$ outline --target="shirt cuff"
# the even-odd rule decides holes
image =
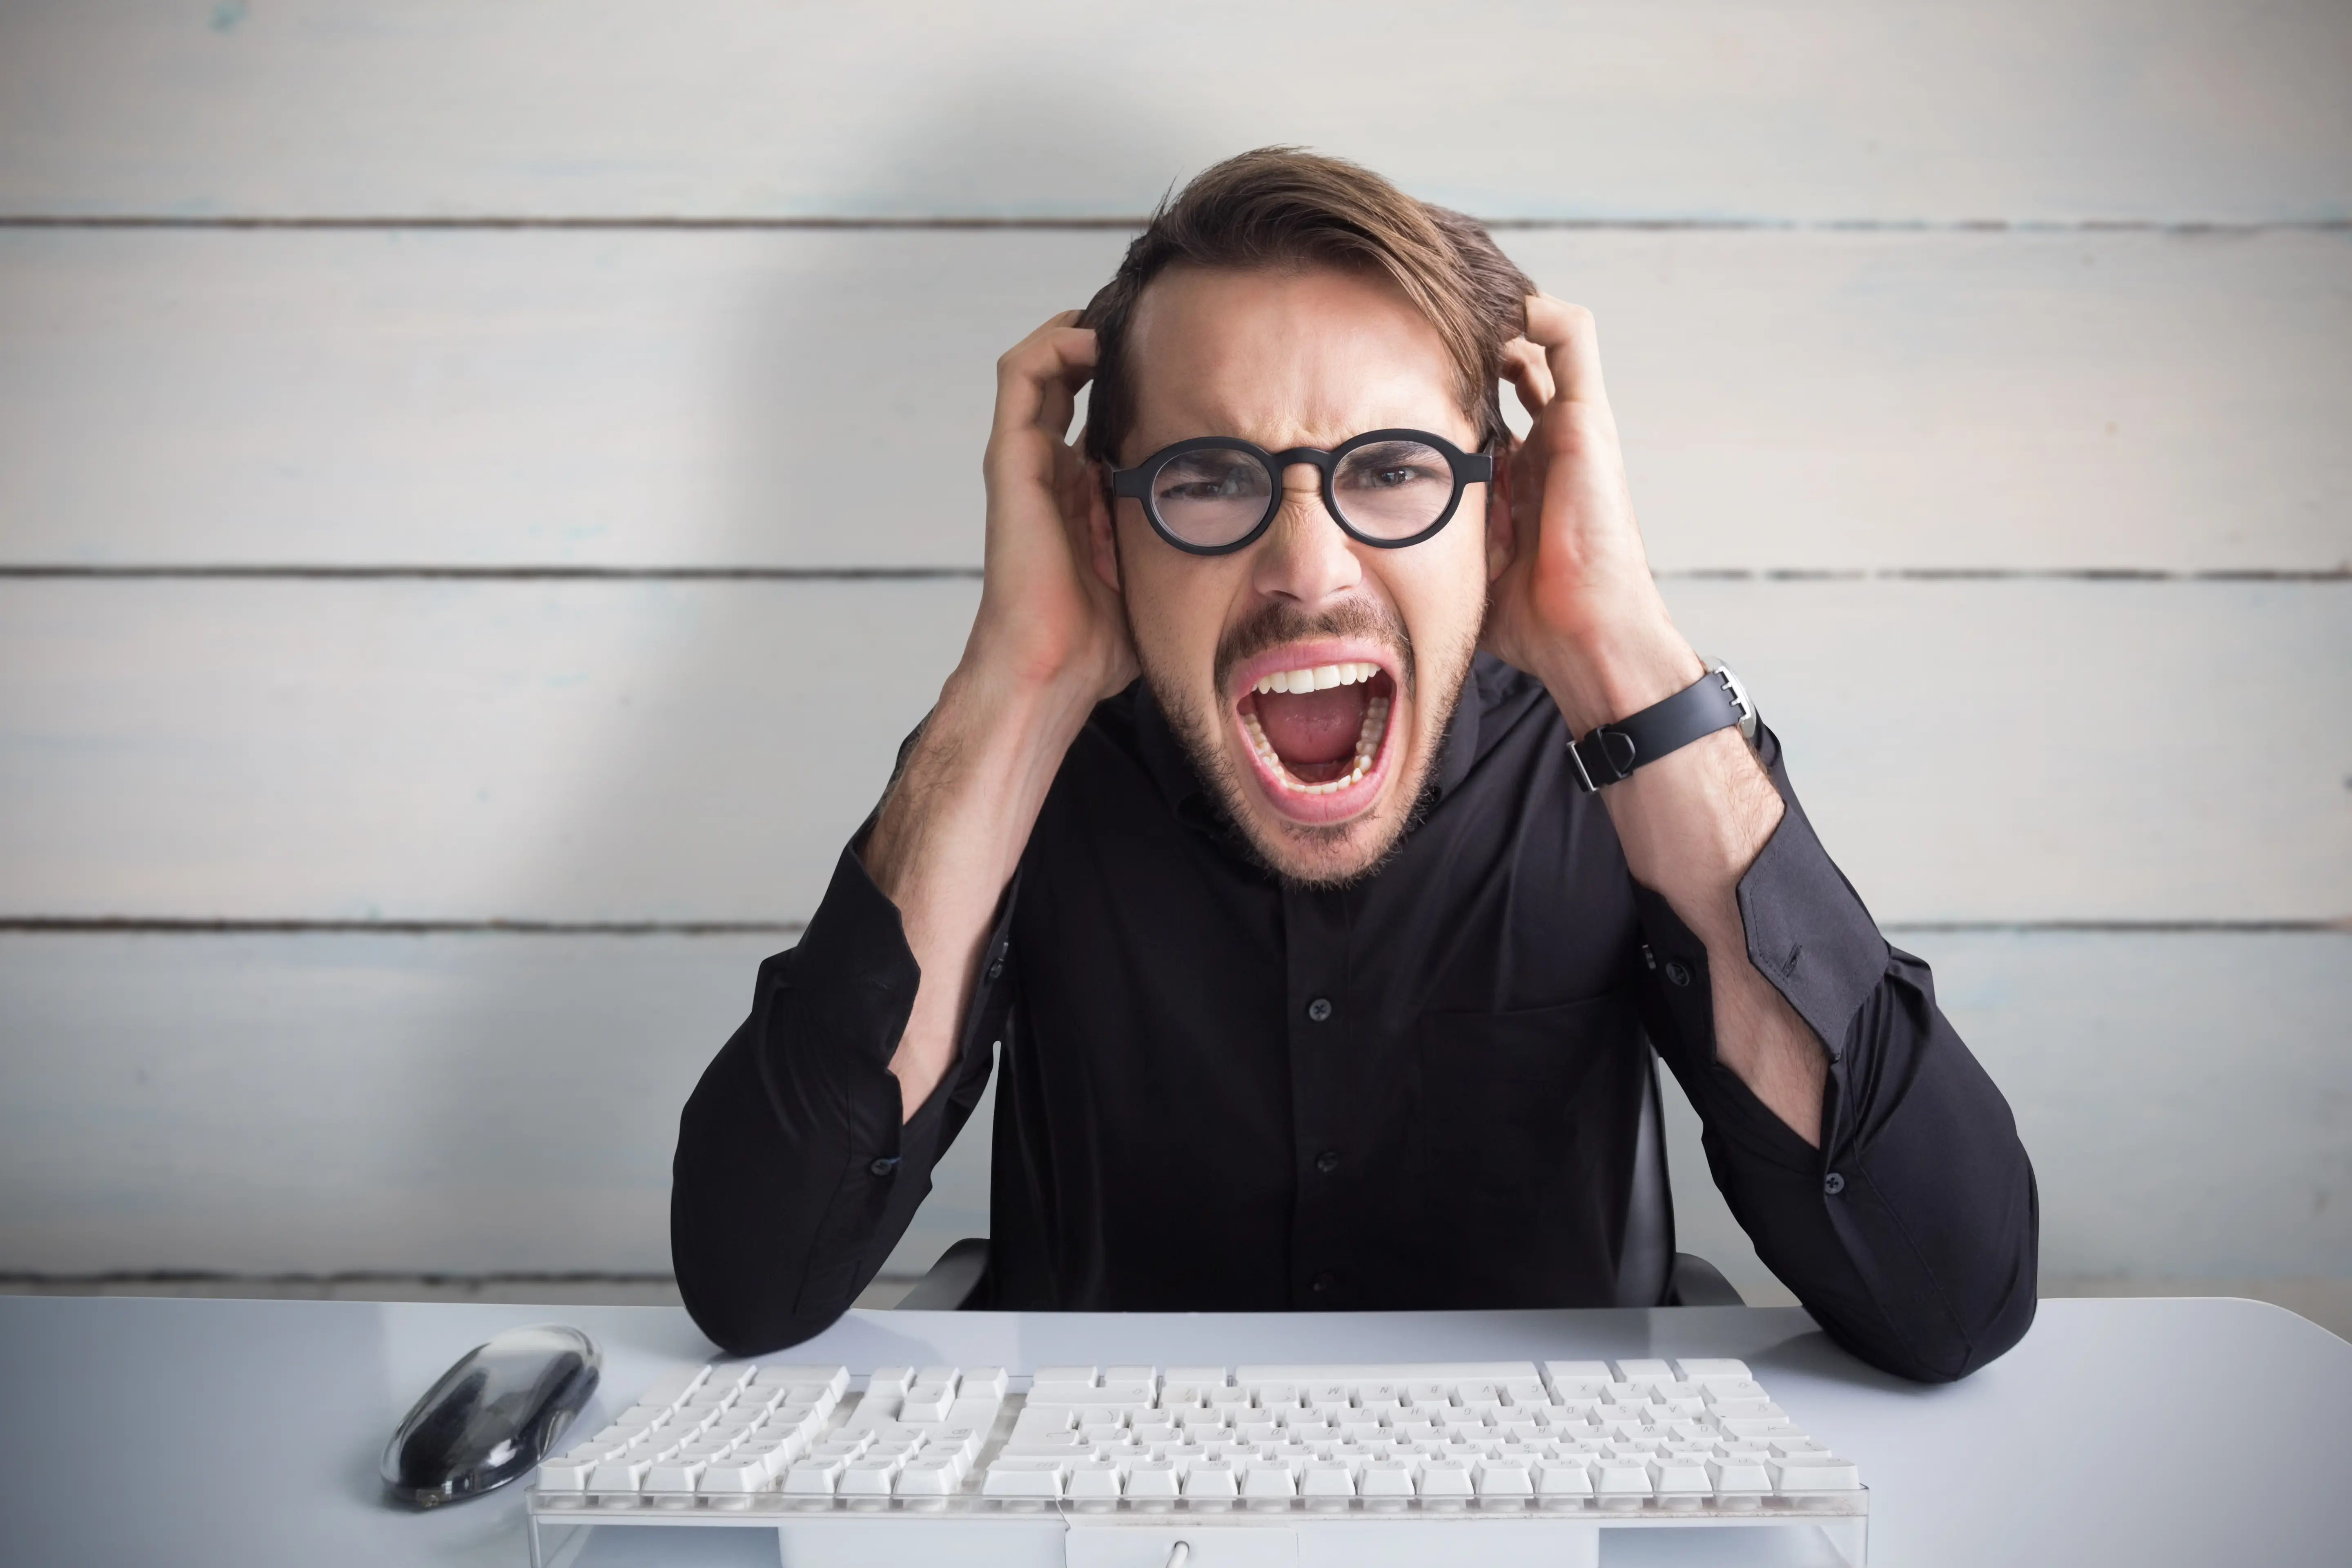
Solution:
[[[859,855],[866,834],[862,831],[843,851],[826,892],[794,952],[786,994],[776,999],[791,1010],[794,1042],[844,1047],[857,1066],[877,1070],[886,1068],[904,1032],[919,982],[919,968],[908,943],[899,910],[871,879]]]
[[[1766,754],[1768,769],[1785,803],[1783,817],[1738,884],[1738,897],[1750,963],[1769,981],[1822,1041],[1832,1063],[1842,1062],[1851,1025],[1886,972],[1890,950],[1862,900],[1822,847],[1786,780],[1776,741]]]

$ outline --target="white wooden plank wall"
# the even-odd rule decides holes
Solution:
[[[2352,742],[2336,720],[2352,691],[2352,15],[2338,4],[1743,5],[64,5],[0,10],[0,1272],[661,1271],[676,1109],[744,1006],[757,957],[788,942],[961,644],[979,557],[977,462],[996,353],[1041,318],[1089,294],[1160,191],[1213,157],[1271,140],[1337,150],[1485,217],[1539,281],[1597,308],[1652,550],[1678,617],[1757,685],[1821,831],[1897,941],[1934,961],[1948,1005],[2012,1100],[2041,1173],[2050,1276],[2351,1279]],[[986,1226],[984,1139],[954,1150],[898,1267]],[[1685,1242],[1758,1281],[1677,1111],[1674,1142]]]

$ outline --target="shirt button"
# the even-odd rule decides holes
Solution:
[[[1665,975],[1672,984],[1678,987],[1687,986],[1692,977],[1689,968],[1679,961],[1670,961],[1664,967]]]
[[[1307,1005],[1307,1015],[1311,1021],[1318,1023],[1328,1021],[1333,1011],[1333,1005],[1327,997],[1316,997]]]
[[[1327,1271],[1317,1275],[1311,1284],[1311,1290],[1318,1295],[1328,1293],[1335,1283],[1333,1276]]]
[[[1335,1151],[1327,1151],[1318,1155],[1315,1163],[1316,1169],[1322,1173],[1328,1174],[1336,1171],[1340,1163],[1340,1155]]]
[[[1841,1173],[1830,1172],[1823,1180],[1823,1190],[1826,1194],[1833,1196],[1840,1194],[1844,1189],[1845,1181]]]
[[[1003,963],[1002,958],[991,963],[986,972],[986,979],[993,981],[999,978],[1003,973]]]
[[[869,1163],[869,1173],[877,1177],[883,1177],[891,1174],[898,1163],[898,1159],[889,1157],[877,1157]]]

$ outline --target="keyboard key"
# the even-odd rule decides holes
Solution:
[[[1124,1495],[1129,1501],[1174,1500],[1181,1495],[1181,1479],[1178,1464],[1166,1458],[1139,1460],[1130,1466],[1125,1478]]]
[[[1603,1499],[1641,1498],[1651,1496],[1653,1489],[1646,1458],[1632,1455],[1604,1458],[1593,1469],[1594,1494]]]
[[[1158,1395],[1159,1381],[1156,1368],[1147,1365],[1117,1365],[1106,1368],[1101,1383],[1103,1391],[1137,1403],[1148,1405]]]
[[[898,1418],[904,1422],[943,1420],[953,1403],[953,1396],[949,1387],[935,1384],[929,1385],[917,1384],[901,1404]]]
[[[1248,1465],[1243,1473],[1243,1496],[1249,1500],[1287,1500],[1297,1495],[1296,1481],[1289,1468],[1284,1464],[1261,1460]]]
[[[1477,1493],[1481,1500],[1527,1499],[1535,1495],[1529,1466],[1525,1462],[1494,1458],[1479,1464],[1475,1476]]]
[[[809,1385],[824,1387],[836,1402],[847,1393],[850,1376],[846,1366],[807,1363],[777,1363],[760,1367],[753,1374],[753,1385],[781,1386],[788,1388]]]
[[[964,1397],[986,1397],[1002,1400],[1009,1390],[1009,1376],[1003,1368],[992,1366],[968,1369],[962,1373],[958,1386],[959,1395]]]
[[[1037,1368],[1033,1375],[1029,1396],[1032,1403],[1048,1400],[1057,1401],[1090,1394],[1097,1387],[1098,1369],[1092,1366],[1049,1366]]]
[[[898,1420],[901,1402],[899,1396],[886,1390],[882,1392],[869,1392],[861,1396],[849,1415],[847,1425],[853,1428],[868,1430]]]
[[[1540,1461],[1534,1468],[1533,1482],[1537,1496],[1548,1500],[1586,1499],[1594,1495],[1591,1469],[1583,1463],[1564,1457]]]
[[[1861,1487],[1857,1467],[1849,1462],[1831,1458],[1806,1457],[1771,1461],[1767,1467],[1776,1490],[1783,1494],[1796,1494],[1856,1490]]]
[[[1058,1500],[1061,1496],[1061,1470],[1050,1463],[1038,1468],[1001,1459],[990,1467],[982,1489],[983,1496],[993,1499],[1020,1500]]]
[[[1621,1359],[1614,1363],[1618,1373],[1617,1381],[1627,1384],[1651,1385],[1672,1383],[1678,1380],[1672,1367],[1665,1360],[1651,1359]]]
[[[1079,1458],[1095,1457],[1097,1447],[1076,1433],[1040,1436],[1025,1438],[1016,1436],[1007,1441],[1001,1451],[1007,1458],[1063,1459],[1074,1462]]]
[[[1730,1359],[1679,1358],[1673,1364],[1682,1379],[1693,1383],[1752,1382],[1752,1374],[1744,1362]]]
[[[1469,1466],[1458,1459],[1432,1459],[1423,1466],[1419,1480],[1418,1493],[1424,1500],[1467,1500],[1474,1495],[1474,1484]]]
[[[1065,1494],[1073,1500],[1115,1501],[1121,1496],[1121,1479],[1118,1465],[1107,1459],[1080,1462],[1071,1468],[1067,1479]]]
[[[888,1497],[900,1467],[898,1458],[869,1458],[852,1462],[844,1468],[836,1482],[836,1495],[846,1497]]]
[[[1188,1500],[1231,1500],[1238,1495],[1237,1477],[1234,1466],[1227,1460],[1207,1459],[1188,1467],[1182,1482],[1182,1494]]]
[[[793,1464],[785,1474],[782,1488],[785,1496],[832,1496],[836,1479],[849,1461],[845,1458],[811,1456]]]
[[[697,1489],[705,1495],[720,1496],[743,1496],[765,1490],[772,1478],[767,1465],[760,1458],[739,1457],[713,1463],[703,1470]]]
[[[1651,1460],[1649,1468],[1653,1489],[1660,1498],[1706,1496],[1713,1489],[1703,1458],[1670,1455]]]
[[[986,1429],[945,1426],[929,1438],[926,1452],[930,1454],[948,1453],[967,1465],[976,1458],[983,1441]]]
[[[609,1459],[596,1466],[587,1483],[587,1489],[598,1492],[625,1492],[638,1490],[650,1467],[650,1460],[633,1458]]]
[[[1334,1499],[1353,1497],[1356,1492],[1355,1481],[1346,1462],[1335,1459],[1318,1459],[1307,1465],[1298,1479],[1299,1495],[1311,1499],[1320,1498]]]
[[[1325,1364],[1251,1364],[1235,1367],[1234,1380],[1237,1385],[1254,1388],[1271,1384],[1297,1386],[1336,1384],[1360,1386],[1365,1384],[1399,1386],[1413,1383],[1491,1384],[1539,1375],[1531,1361],[1453,1363]],[[1176,1381],[1171,1369],[1171,1382]]]
[[[964,1471],[950,1459],[924,1457],[910,1462],[898,1475],[894,1486],[895,1495],[904,1498],[941,1498],[954,1495],[961,1488]]]
[[[1722,1496],[1752,1496],[1769,1493],[1772,1489],[1766,1460],[1759,1457],[1739,1456],[1710,1459],[1706,1465],[1708,1478],[1716,1491]]]
[[[1001,1400],[995,1396],[965,1394],[955,1399],[948,1407],[941,1419],[950,1426],[967,1427],[985,1431],[994,1425],[1001,1408]]]
[[[601,1451],[593,1455],[575,1457],[561,1457],[542,1461],[538,1469],[536,1483],[540,1489],[549,1491],[579,1492],[587,1489],[589,1479],[603,1458]]]
[[[1369,1461],[1364,1467],[1358,1484],[1359,1495],[1366,1499],[1409,1499],[1414,1495],[1414,1468],[1412,1461],[1400,1458]]]
[[[651,1492],[689,1493],[693,1491],[706,1467],[706,1460],[686,1454],[682,1454],[671,1459],[656,1462],[649,1467],[640,1485],[641,1489]]]

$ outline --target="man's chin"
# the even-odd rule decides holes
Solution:
[[[1227,816],[1261,863],[1287,884],[1331,889],[1358,882],[1380,869],[1393,854],[1412,817],[1385,798],[1357,816],[1339,822],[1301,824],[1246,797],[1255,782],[1228,778],[1223,805]]]
[[[1423,766],[1410,766],[1385,779],[1381,795],[1348,818],[1307,824],[1263,799],[1263,783],[1222,753],[1215,769],[1201,769],[1229,824],[1262,866],[1288,885],[1333,889],[1359,882],[1386,866],[1420,816]]]

